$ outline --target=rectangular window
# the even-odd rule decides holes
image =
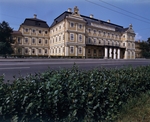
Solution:
[[[32,49],[32,53],[34,54],[35,53],[35,49]]]
[[[78,28],[79,26],[79,29],[82,29],[82,24],[79,24]]]
[[[25,31],[28,32],[28,29],[26,27]]]
[[[43,43],[42,42],[40,38],[39,40],[39,44]]]
[[[74,53],[74,47],[72,46],[70,46],[70,53]]]
[[[82,42],[82,35],[80,33],[78,38],[80,42],[81,40]]]
[[[90,44],[91,42],[91,38],[90,37],[88,41],[89,41]]]
[[[45,31],[45,34],[47,34],[47,31]]]
[[[49,41],[45,40],[45,44],[49,43],[47,42]]]
[[[89,27],[89,30],[88,28],[90,34],[91,30]]]
[[[94,37],[94,45],[96,43],[96,39]]]
[[[21,53],[21,49],[18,49],[18,53]]]
[[[25,49],[25,53],[28,53],[28,49],[26,47]]]
[[[94,30],[94,34],[96,34],[96,30]]]
[[[45,54],[47,54],[47,49],[45,49]]]
[[[41,53],[41,49],[39,49],[39,53]]]
[[[105,32],[103,32],[103,36],[105,36]]]
[[[32,32],[35,33],[35,30],[33,28]]]
[[[33,45],[35,43],[35,39],[33,37],[32,41]]]
[[[90,49],[88,49],[88,53],[90,53]]]
[[[96,54],[96,49],[94,49],[94,53]]]
[[[70,27],[74,27],[74,23],[71,22],[70,25]]]
[[[82,47],[80,47],[78,48],[79,54],[82,54]]]
[[[28,38],[25,38],[25,43],[28,43]]]
[[[39,30],[40,35],[41,34],[41,30]]]
[[[73,41],[74,41],[74,34],[72,32],[70,35],[70,40]]]
[[[21,43],[21,39],[22,38],[18,37],[18,43]]]
[[[99,40],[99,44],[101,44],[101,40]]]

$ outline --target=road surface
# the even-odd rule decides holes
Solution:
[[[62,68],[71,68],[75,62],[80,69],[87,70],[95,68],[103,67],[108,68],[120,68],[126,66],[132,66],[134,67],[144,65],[150,65],[150,60],[146,59],[125,60],[121,59],[119,60],[97,59],[0,59],[0,76],[4,74],[5,76],[5,81],[9,80],[12,81],[14,80],[13,76],[17,77],[16,78],[20,76],[26,76],[30,74],[34,74],[39,72],[43,72],[47,70],[50,68],[56,70]]]

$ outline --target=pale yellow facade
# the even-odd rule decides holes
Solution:
[[[130,24],[128,28],[124,28],[121,26],[110,23],[110,21],[105,22],[94,18],[92,14],[90,17],[80,15],[79,10],[76,6],[73,11],[70,9],[54,19],[54,21],[50,27],[49,28],[42,26],[44,27],[21,25],[18,31],[22,34],[15,37],[20,39],[17,41],[19,39],[16,39],[15,49],[21,49],[21,54],[19,55],[38,56],[56,57],[87,58],[94,58],[117,59],[135,59],[135,44],[134,40],[135,34]],[[18,54],[17,51],[14,53]]]

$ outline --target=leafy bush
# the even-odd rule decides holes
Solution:
[[[47,122],[47,121],[54,122],[75,122],[79,121],[88,122],[105,122],[109,122],[117,120],[118,113],[123,104],[127,102],[128,98],[136,96],[149,90],[150,86],[150,66],[145,66],[134,68],[130,67],[119,69],[107,69],[103,68],[86,71],[82,71],[77,68],[79,67],[73,66],[71,69],[49,70],[46,72],[40,74],[30,75],[25,78],[21,77],[17,79],[11,84],[5,84],[1,81],[0,88],[0,120],[6,121],[21,122],[25,121],[26,122],[40,121]]]
[[[126,104],[124,104],[119,112],[118,118],[118,122],[149,122],[150,118],[150,91],[145,92],[147,93],[142,93],[139,95],[132,98],[132,97],[128,99]]]

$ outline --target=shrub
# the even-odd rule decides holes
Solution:
[[[17,79],[11,84],[7,83],[8,84],[0,83],[0,120],[17,121],[31,121],[41,121],[48,122],[46,121],[54,122],[52,121],[65,122],[63,121],[72,122],[81,121],[88,122],[92,122],[96,121],[102,122],[115,121],[118,116],[118,112],[121,108],[123,104],[127,102],[128,98],[133,97],[142,93],[146,92],[150,87],[150,66],[144,66],[135,68],[129,67],[124,68],[120,69],[107,69],[103,68],[90,70],[86,71],[79,70],[77,66],[74,65],[71,69],[49,70],[45,72],[40,74],[30,75],[25,78],[21,77]]]

